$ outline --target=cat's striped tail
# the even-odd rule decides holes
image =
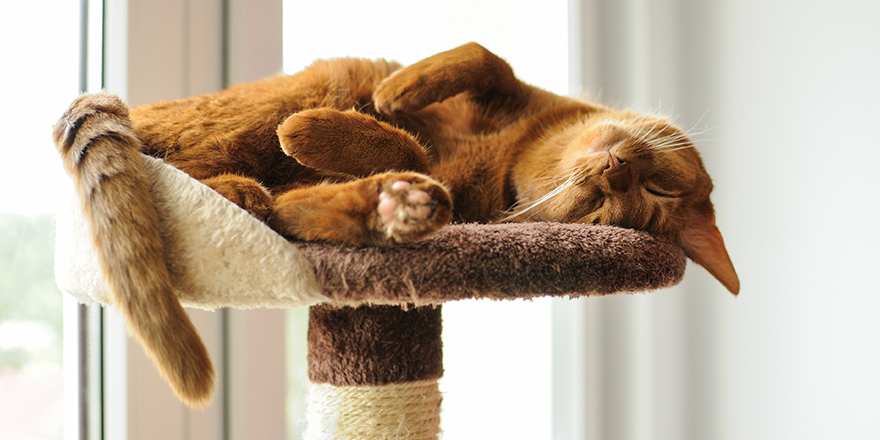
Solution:
[[[141,343],[177,396],[187,405],[201,407],[211,400],[215,387],[215,374],[209,355],[194,326],[173,291],[168,269],[164,260],[157,213],[150,192],[150,185],[140,152],[141,144],[132,128],[127,107],[118,97],[108,94],[82,95],[75,101],[54,127],[54,140],[67,172],[73,177],[86,217],[89,221],[93,240],[114,305],[122,311],[129,330]]]

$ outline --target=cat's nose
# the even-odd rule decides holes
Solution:
[[[620,160],[610,151],[608,153],[608,166],[603,170],[603,175],[609,183],[610,187],[614,190],[624,192],[627,190],[632,182],[632,178],[631,169],[629,164]]]

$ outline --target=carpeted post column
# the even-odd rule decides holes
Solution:
[[[306,440],[349,439],[438,439],[441,396],[436,382],[442,375],[441,308],[432,306],[403,309],[396,306],[377,306],[345,307],[319,305],[310,308],[308,340],[308,365],[311,384],[308,400]]]

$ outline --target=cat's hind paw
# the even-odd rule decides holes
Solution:
[[[387,240],[396,243],[409,242],[425,236],[443,227],[451,219],[452,207],[451,199],[445,188],[438,183],[425,176],[413,173],[390,173],[378,177],[382,179],[377,205],[378,227],[382,229]]]
[[[414,241],[438,230],[448,223],[452,215],[452,200],[446,188],[426,175],[412,172],[393,172],[372,175],[366,178],[335,184],[325,184],[293,189],[277,196],[273,210],[268,223],[274,230],[287,237],[309,240],[318,240],[355,245],[373,245],[384,246]]]
[[[484,96],[507,95],[515,92],[521,85],[516,79],[510,66],[503,60],[476,43],[468,43],[454,49],[439,53],[395,72],[380,83],[373,94],[374,107],[380,113],[388,115],[413,112],[464,92],[469,92],[474,96]]]
[[[265,221],[271,212],[273,205],[273,198],[264,187],[252,179],[231,174],[224,174],[202,180],[202,182],[216,191],[261,221]]]

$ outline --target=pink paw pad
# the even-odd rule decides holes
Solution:
[[[428,219],[433,211],[432,205],[434,201],[428,193],[419,189],[415,189],[411,183],[404,181],[396,181],[384,190],[380,192],[377,210],[382,223],[385,227],[386,233],[389,237],[412,231],[418,222]]]

